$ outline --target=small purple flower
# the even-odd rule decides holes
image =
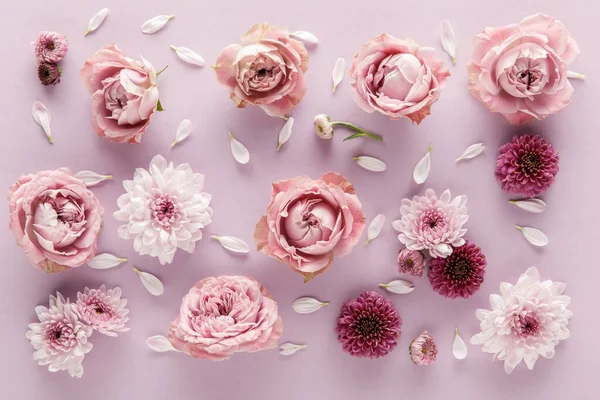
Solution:
[[[416,250],[412,250],[405,248],[399,252],[398,257],[398,271],[402,274],[409,274],[418,277],[422,277],[425,269],[426,263],[425,257],[422,252]]]
[[[66,38],[63,34],[47,31],[43,31],[38,34],[37,39],[32,43],[35,47],[34,54],[39,63],[57,63],[65,57],[68,51],[68,43]]]
[[[429,365],[436,360],[437,356],[437,347],[434,340],[434,336],[426,330],[415,339],[411,343],[409,348],[410,352],[411,360],[417,365],[424,366]]]
[[[62,72],[61,68],[57,64],[47,63],[40,63],[38,66],[38,77],[41,84],[46,86],[51,85],[57,85],[60,81],[60,77]]]

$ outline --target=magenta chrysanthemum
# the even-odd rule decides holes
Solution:
[[[340,316],[338,317],[336,331],[338,335],[338,341],[342,344],[343,350],[356,357],[378,358],[388,355],[397,345],[397,340],[401,333],[402,321],[393,303],[374,291],[364,291],[358,298],[349,300],[342,306]]]
[[[128,315],[130,311],[126,308],[127,300],[121,298],[121,289],[118,287],[114,289],[107,290],[104,284],[98,289],[90,289],[86,287],[83,293],[79,292],[77,295],[76,310],[80,318],[94,329],[108,336],[117,336],[117,332],[125,332],[130,329],[124,326],[129,319]]]
[[[460,297],[467,298],[477,291],[482,283],[487,263],[485,257],[478,246],[468,241],[460,247],[454,247],[451,255],[444,259],[439,258],[430,260],[429,266],[428,276],[434,290],[445,297],[452,298]]]
[[[399,252],[398,257],[398,271],[402,274],[409,274],[418,277],[422,277],[425,269],[426,263],[425,257],[422,252],[416,250],[404,249]]]
[[[43,31],[38,34],[37,39],[32,43],[35,47],[34,52],[36,59],[41,63],[57,63],[65,57],[68,51],[68,43],[66,37],[62,34],[55,32]]]
[[[551,143],[536,135],[513,136],[512,141],[502,146],[499,150],[495,171],[495,175],[505,191],[531,197],[538,195],[546,191],[554,181],[559,169],[559,155],[554,149]]]
[[[55,85],[59,83],[61,74],[61,69],[57,64],[45,63],[40,63],[38,66],[38,76],[40,83],[46,86],[51,85]]]
[[[424,366],[429,365],[436,360],[437,356],[437,347],[434,340],[434,336],[426,330],[416,338],[412,341],[409,348],[411,359],[416,365]]]

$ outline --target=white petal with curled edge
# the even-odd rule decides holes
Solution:
[[[526,239],[533,245],[537,247],[545,247],[549,242],[548,237],[540,230],[536,228],[516,226],[516,228],[520,230],[523,234]]]
[[[411,292],[415,290],[415,286],[412,282],[402,279],[398,279],[400,280],[395,280],[390,282],[386,284],[380,284],[379,286],[384,288],[389,291],[393,293],[400,294],[406,294]]]
[[[427,179],[429,175],[431,167],[431,155],[432,147],[431,144],[428,148],[427,152],[422,158],[416,165],[413,172],[413,178],[416,183],[420,184],[424,183]]]
[[[281,147],[284,143],[288,141],[291,136],[294,122],[294,118],[293,117],[289,117],[280,131],[278,139],[278,145],[276,151],[279,151]]]
[[[146,343],[149,348],[156,352],[167,352],[172,351],[179,352],[179,350],[175,349],[167,337],[161,335],[157,335],[147,338]]]
[[[237,162],[241,164],[245,164],[249,162],[250,156],[248,149],[240,142],[234,138],[230,131],[229,135],[230,139],[231,151],[234,158]]]
[[[339,58],[338,58],[335,64],[332,72],[333,86],[333,92],[335,92],[337,87],[342,80],[344,76],[345,70],[345,59],[341,57]]]
[[[378,214],[372,221],[368,227],[366,243],[368,244],[369,242],[378,237],[382,229],[385,222],[385,215],[381,214]]]
[[[98,29],[102,24],[109,13],[109,9],[107,8],[103,8],[89,20],[88,27],[84,35],[85,36],[86,36],[90,33]]]
[[[301,345],[290,343],[288,342],[281,345],[280,346],[280,354],[286,356],[292,355],[293,354],[299,350],[307,347],[307,345]]]
[[[371,156],[360,156],[352,158],[357,162],[358,165],[367,170],[374,172],[382,172],[387,169],[387,165],[383,161]]]
[[[164,287],[161,281],[155,276],[147,272],[141,271],[136,268],[133,269],[139,276],[142,283],[149,293],[155,296],[161,296],[164,292]]]
[[[168,21],[175,17],[173,15],[158,15],[146,21],[142,26],[142,33],[147,34],[152,34],[160,30],[166,25]]]
[[[455,331],[455,339],[453,345],[453,354],[455,358],[461,360],[466,358],[467,356],[468,351],[466,343],[464,341],[459,334],[458,328],[456,328]]]
[[[117,266],[122,263],[127,261],[127,258],[120,258],[108,253],[104,253],[98,255],[93,258],[87,263],[90,268],[97,269],[109,269]]]
[[[94,186],[103,181],[112,179],[112,175],[102,175],[95,172],[87,170],[84,170],[79,172],[74,176],[82,181],[83,181],[86,187],[90,187]]]
[[[169,47],[174,50],[179,58],[185,62],[194,65],[201,67],[205,65],[205,59],[192,50],[188,48],[184,47],[179,47],[172,45]]]
[[[319,41],[317,37],[313,34],[309,32],[305,31],[298,31],[290,33],[290,36],[299,39],[304,42],[312,44],[318,44]]]
[[[213,235],[212,238],[216,240],[226,249],[233,252],[244,253],[249,253],[249,246],[241,239],[231,236],[217,236]]]
[[[49,111],[45,105],[39,101],[34,101],[32,108],[32,115],[36,123],[41,126],[48,139],[51,144],[53,144],[53,140],[50,126],[51,124],[51,116]]]
[[[329,302],[322,302],[314,298],[310,297],[301,297],[292,302],[292,307],[294,311],[300,314],[307,314],[312,313],[320,309],[325,306],[329,305]]]
[[[520,208],[528,212],[536,214],[541,213],[545,211],[547,207],[546,203],[542,200],[537,198],[529,198],[531,199],[515,200],[509,200],[509,203],[515,205]]]
[[[442,45],[445,51],[449,54],[452,59],[453,64],[456,64],[456,49],[457,45],[456,38],[453,28],[448,20],[443,20],[442,24],[441,33],[441,39]]]

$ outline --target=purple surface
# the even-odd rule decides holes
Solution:
[[[130,258],[127,264],[106,272],[84,268],[49,276],[31,267],[7,228],[6,201],[0,214],[1,253],[4,261],[0,290],[3,302],[0,314],[2,352],[0,395],[1,399],[251,399],[468,399],[599,399],[600,393],[595,378],[599,350],[597,285],[600,273],[594,253],[598,245],[598,151],[600,143],[597,127],[599,1],[593,0],[548,0],[506,1],[456,0],[387,1],[385,6],[362,0],[259,3],[252,1],[179,2],[106,0],[102,2],[23,0],[3,3],[0,121],[3,142],[0,187],[7,189],[21,174],[65,166],[113,174],[116,178],[93,189],[107,210],[99,250]],[[424,192],[425,187],[469,195],[469,238],[481,246],[490,263],[482,289],[469,300],[447,300],[432,291],[426,279],[416,282],[417,290],[408,295],[389,295],[404,320],[399,347],[386,358],[378,360],[354,359],[343,353],[333,330],[340,305],[351,296],[398,277],[394,258],[401,247],[391,226],[402,198]],[[207,238],[212,234],[239,236],[251,244],[254,227],[269,201],[270,182],[304,174],[316,178],[330,169],[344,174],[355,186],[369,221],[378,213],[384,213],[388,221],[380,237],[367,246],[360,244],[349,257],[337,259],[329,271],[308,284],[284,266],[253,250],[248,256],[234,256]],[[588,76],[587,81],[575,81],[573,103],[562,113],[525,127],[513,128],[499,115],[492,115],[468,93],[465,69],[472,37],[486,26],[505,25],[537,12],[549,13],[564,22],[580,45],[582,56],[571,68]],[[174,353],[156,354],[145,346],[147,336],[166,333],[183,296],[194,283],[205,276],[240,273],[258,278],[279,302],[285,328],[282,340],[308,344],[308,348],[286,359],[274,351],[239,355],[226,362],[209,362]],[[347,76],[334,96],[331,92],[331,71],[338,56],[346,57],[347,67],[361,43],[382,32],[411,37],[422,45],[440,47],[439,30],[443,18],[451,20],[459,40],[458,63],[431,114],[420,127],[361,111],[353,102]],[[137,256],[130,241],[118,239],[113,215],[123,179],[131,179],[135,167],[146,167],[157,152],[177,163],[188,162],[206,177],[206,190],[213,194],[214,220],[193,255],[178,253],[172,265],[163,267],[154,258]],[[500,281],[514,282],[531,264],[539,267],[542,277],[565,281],[572,300],[571,338],[558,346],[554,360],[540,359],[533,373],[521,366],[510,376],[487,354],[471,344],[467,360],[456,361],[451,354],[454,327],[458,325],[466,342],[479,329],[474,309],[488,306],[487,295],[497,292]],[[268,117],[259,109],[237,110],[209,67],[222,47],[236,41],[252,24],[264,21],[317,34],[321,44],[310,49],[307,97],[292,113],[296,120],[293,136],[278,154],[274,150],[283,120]],[[85,286],[121,286],[131,308],[131,331],[116,338],[93,335],[94,350],[85,358],[83,379],[72,379],[65,373],[50,373],[32,360],[32,348],[25,338],[27,324],[35,320],[34,307],[58,289],[71,298]],[[90,101],[77,76],[85,59],[100,47],[115,41],[132,58],[142,54],[158,68],[171,65],[159,80],[162,104],[167,111],[156,116],[140,146],[112,144],[97,138],[90,125]],[[517,132],[541,133],[561,152],[561,170],[554,186],[543,196],[550,208],[542,215],[530,215],[511,206],[492,176],[496,149]],[[49,89],[38,84],[30,43],[41,29],[65,33],[71,41],[61,85]],[[338,120],[348,120],[385,136],[385,144],[364,141],[342,142],[342,129],[330,143],[319,140],[312,132],[312,118],[323,111]],[[408,343],[425,328],[435,334],[440,351],[435,365],[418,368],[408,358]],[[31,117],[31,103],[38,98],[52,113],[55,144],[51,146]],[[132,265],[157,274],[165,284],[165,294],[157,299],[146,292],[132,269]],[[514,227],[515,223],[542,228],[550,238],[550,245],[541,251],[531,247]],[[433,146],[431,176],[420,188],[411,181],[413,167],[431,142]],[[315,314],[299,315],[290,309],[293,299],[309,294],[332,303]],[[188,46],[204,56],[208,65],[201,70],[182,63],[168,45]],[[364,153],[386,160],[389,170],[378,175],[359,168],[351,158]],[[232,131],[251,151],[251,162],[243,167],[232,159],[227,132]],[[145,19],[164,13],[177,15],[162,32],[147,37],[140,32]],[[171,151],[170,146],[179,122],[187,117],[195,124],[192,137]],[[110,7],[111,14],[98,31],[84,38],[88,19],[102,7]],[[482,140],[487,151],[477,159],[457,164],[453,161],[468,146]]]

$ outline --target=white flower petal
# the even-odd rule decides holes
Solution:
[[[445,51],[449,54],[452,59],[453,64],[456,64],[456,45],[457,47],[456,37],[452,26],[449,21],[445,20],[442,23],[441,35],[441,39],[442,45]]]
[[[466,358],[467,356],[468,351],[466,343],[464,341],[459,334],[458,328],[456,328],[455,331],[455,339],[453,345],[453,354],[455,358],[461,360]]]
[[[367,244],[374,239],[378,237],[382,229],[385,222],[385,216],[382,214],[378,214],[372,221],[369,226],[368,229],[367,234],[367,238],[366,242]]]
[[[387,170],[387,165],[382,161],[374,157],[368,156],[359,156],[353,158],[357,163],[361,167],[370,171],[377,172],[381,172]]]
[[[167,337],[161,335],[158,335],[150,337],[146,340],[146,344],[153,350],[157,352],[167,352],[172,351],[179,352],[179,350],[175,349]]]
[[[403,232],[403,230],[402,225],[401,227],[402,221],[400,220],[396,220],[392,222],[392,226],[395,230],[399,232]]]
[[[513,204],[524,210],[528,212],[537,214],[545,211],[547,207],[546,203],[542,200],[537,198],[529,198],[531,199],[515,200],[509,200],[509,204]]]
[[[39,101],[34,101],[32,108],[32,114],[34,119],[36,123],[42,127],[50,143],[53,144],[53,140],[50,127],[51,121],[51,116],[49,111],[44,104]]]
[[[161,296],[164,292],[164,287],[161,281],[155,276],[147,272],[141,271],[134,267],[134,270],[139,276],[142,283],[149,293],[155,296]]]
[[[567,71],[567,78],[574,79],[585,79],[585,75],[583,74],[572,71]]]
[[[173,15],[158,15],[146,21],[142,26],[142,33],[147,34],[152,34],[158,31],[164,27],[168,21],[175,17]]]
[[[332,72],[333,86],[333,92],[335,92],[337,87],[342,80],[344,76],[345,72],[345,59],[341,57],[339,58],[338,58],[335,64]]]
[[[298,39],[306,43],[314,44],[318,44],[318,38],[313,34],[309,32],[305,31],[298,31],[290,33],[290,37],[291,36]]]
[[[190,120],[186,119],[184,119],[180,124],[177,130],[175,139],[171,146],[172,147],[173,147],[177,144],[185,139],[191,134],[192,130],[192,124]]]
[[[191,64],[201,67],[205,65],[205,59],[192,50],[188,48],[184,47],[179,47],[172,45],[169,47],[174,50],[179,58],[185,62]]]
[[[293,117],[289,117],[280,131],[278,139],[278,145],[276,151],[279,151],[281,147],[284,143],[288,141],[291,136],[294,122],[294,118]]]
[[[96,256],[89,261],[87,263],[90,268],[97,269],[109,269],[117,266],[122,263],[127,261],[127,258],[120,258],[108,253],[104,253]]]
[[[476,157],[481,154],[484,150],[486,146],[482,143],[477,143],[470,146],[464,151],[462,155],[457,158],[456,161],[459,161],[465,159],[471,159]]]
[[[89,20],[88,27],[85,33],[85,36],[99,28],[102,24],[109,13],[109,9],[107,8],[103,8]]]
[[[418,184],[423,184],[427,179],[429,175],[431,167],[431,156],[432,146],[430,145],[426,153],[423,157],[416,165],[413,172],[413,177],[414,181]]]
[[[527,227],[516,226],[516,228],[520,230],[523,234],[526,239],[533,245],[538,247],[542,247],[546,246],[549,242],[548,237],[540,230],[535,228]]]
[[[83,170],[74,175],[75,177],[83,181],[86,187],[90,187],[94,186],[103,181],[112,179],[112,175],[102,175],[95,173],[97,172],[87,170]]]
[[[231,145],[231,151],[235,160],[241,164],[245,164],[249,162],[250,156],[248,149],[240,142],[236,140],[231,133],[229,133]]]
[[[293,354],[299,350],[307,347],[307,345],[300,345],[291,343],[287,342],[289,343],[283,343],[280,347],[280,354],[286,356],[292,355]]]
[[[322,302],[314,298],[310,297],[301,297],[293,302],[292,307],[294,311],[300,314],[307,314],[312,313],[320,309],[325,306],[329,305],[329,302]]]
[[[228,250],[233,252],[244,253],[249,253],[249,246],[242,240],[238,238],[231,236],[218,236],[212,235],[212,239],[218,240],[223,247]]]
[[[395,280],[390,282],[386,284],[380,284],[379,286],[384,288],[389,291],[393,293],[400,294],[406,294],[414,291],[415,287],[413,283],[406,280],[401,279]]]

